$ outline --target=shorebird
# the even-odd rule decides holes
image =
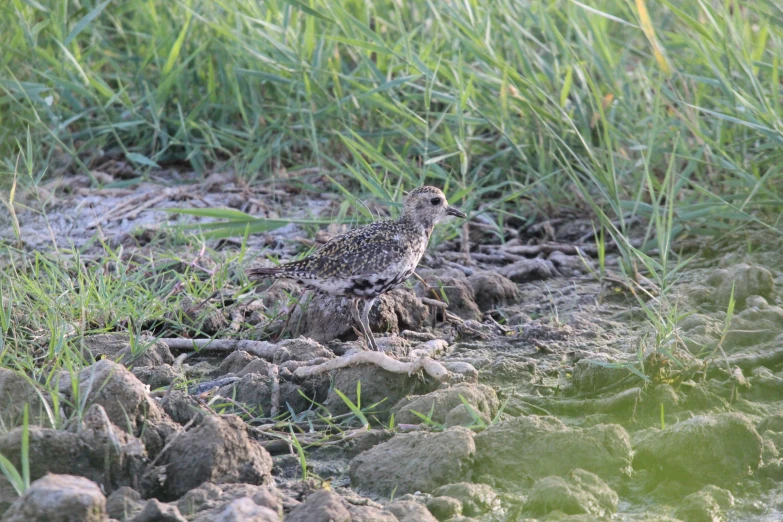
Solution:
[[[352,298],[351,314],[355,322],[359,324],[366,341],[373,350],[379,350],[369,326],[369,312],[378,296],[400,285],[412,275],[424,253],[435,224],[446,216],[467,217],[463,212],[449,205],[443,192],[438,187],[422,186],[410,192],[405,199],[402,213],[399,219],[378,221],[355,229],[331,239],[317,251],[308,257],[274,267],[248,269],[247,274],[252,279],[283,278],[295,280],[309,289],[332,295]],[[360,300],[365,304],[360,316],[358,306]]]

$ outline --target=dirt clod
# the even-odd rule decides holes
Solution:
[[[459,482],[442,486],[433,491],[433,497],[445,496],[459,500],[463,507],[463,514],[470,516],[475,516],[488,511],[492,509],[497,499],[497,495],[489,485],[485,484],[477,484],[466,482]]]
[[[517,481],[521,478],[535,479],[553,475],[564,475],[576,468],[581,468],[603,477],[613,477],[629,473],[631,461],[631,447],[629,435],[620,425],[599,425],[588,428],[568,428],[559,420],[549,417],[527,416],[500,422],[491,426],[485,431],[476,435],[476,470],[509,481]]]
[[[512,281],[506,277],[493,271],[478,271],[471,275],[468,279],[473,288],[476,304],[483,313],[498,307],[503,307],[518,302],[521,298],[521,293],[517,285]]]
[[[115,491],[107,498],[106,505],[106,509],[109,517],[122,521],[124,521],[132,518],[142,510],[143,506],[139,492],[127,486],[123,486]]]
[[[98,485],[88,479],[78,476],[49,474],[32,483],[24,495],[14,502],[2,518],[2,522],[25,522],[36,521],[59,522],[103,522],[107,521],[106,506],[106,500]]]
[[[163,503],[155,499],[149,499],[144,506],[141,512],[134,517],[130,522],[186,522],[186,520],[181,514],[175,504],[169,504]]]
[[[272,459],[264,448],[254,440],[249,439],[246,426],[242,420],[234,416],[221,417],[211,416],[205,418],[199,425],[176,438],[164,456],[166,468],[166,476],[164,488],[160,493],[164,498],[177,498],[206,481],[218,483],[230,483],[239,482],[251,484],[265,484],[271,482]]]
[[[429,500],[426,505],[431,514],[440,521],[444,521],[462,515],[462,503],[458,500],[451,497],[442,496],[440,497],[435,497]]]
[[[428,492],[451,481],[464,479],[469,476],[475,450],[472,433],[464,427],[453,427],[441,433],[414,432],[397,435],[390,440],[359,455],[351,461],[350,470],[351,482],[357,489],[381,495],[389,495],[394,490],[399,495],[417,491]]]
[[[716,288],[711,297],[713,302],[719,307],[725,310],[733,293],[737,309],[742,309],[745,305],[746,299],[750,296],[760,296],[768,299],[772,296],[774,289],[774,278],[767,268],[760,266],[754,266],[742,263],[725,270],[716,270],[709,280]]]
[[[109,360],[101,360],[81,371],[79,375],[79,388],[80,398],[87,398],[87,404],[97,404],[102,406],[111,422],[118,426],[130,426],[135,436],[140,436],[149,454],[153,457],[161,450],[168,436],[177,430],[176,425],[168,419],[162,409],[149,395],[146,386],[122,365]]]
[[[298,506],[291,511],[286,517],[286,522],[351,522],[351,514],[343,504],[341,497],[337,494],[333,492],[325,490],[320,490],[311,494]]]
[[[350,311],[350,300],[338,297],[316,294],[308,304],[304,312],[298,311],[291,317],[291,323],[298,324],[302,335],[322,343],[338,339],[355,339],[353,320]],[[375,332],[385,332],[398,333],[403,330],[417,330],[424,326],[429,315],[429,309],[408,289],[396,289],[381,295],[369,315],[371,329]]]
[[[78,475],[100,484],[107,493],[125,485],[133,485],[134,477],[139,475],[146,462],[146,455],[142,442],[110,423],[104,409],[99,405],[94,405],[86,412],[84,425],[72,432],[29,426],[30,475],[33,480],[43,477],[48,473]],[[17,470],[21,468],[23,428],[19,427],[0,437],[0,453],[10,460]]]
[[[244,497],[231,501],[216,517],[214,522],[279,522],[280,518],[275,511],[267,507],[256,504],[251,498]]]
[[[690,522],[711,522],[724,520],[719,504],[708,492],[700,491],[686,496],[675,512],[675,517],[682,520]]]
[[[525,505],[525,509],[535,515],[545,515],[556,509],[568,514],[588,514],[598,516],[611,515],[617,511],[619,499],[617,494],[603,481],[596,475],[581,469],[575,469],[564,478],[557,476],[546,477],[536,482]]]
[[[405,500],[399,500],[391,504],[386,508],[401,522],[437,522],[437,520],[424,505],[418,502]]]
[[[462,401],[464,399],[472,408],[475,412],[490,420],[496,413],[499,407],[499,401],[495,392],[491,387],[481,384],[473,384],[463,383],[433,391],[428,394],[419,396],[409,396],[400,400],[393,408],[397,422],[407,424],[419,424],[423,420],[412,412],[415,411],[428,417],[431,411],[431,420],[441,424],[446,423],[447,418],[454,409],[460,406],[468,413]],[[458,422],[451,425],[461,425]],[[453,415],[459,415],[456,411]]]
[[[730,485],[738,479],[747,476],[760,465],[762,451],[762,440],[750,420],[744,415],[737,413],[725,413],[712,416],[697,416],[662,430],[653,429],[635,436],[633,465],[635,469],[648,469],[660,478],[669,478],[697,484],[707,484]]]
[[[11,426],[20,425],[25,404],[28,405],[30,419],[37,419],[45,414],[43,401],[35,386],[25,377],[11,370],[4,368],[0,368],[0,423],[5,426]]]

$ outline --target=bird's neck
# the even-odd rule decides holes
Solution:
[[[420,219],[416,219],[410,215],[404,214],[399,218],[399,222],[408,227],[421,232],[429,241],[429,239],[434,227],[434,223],[430,223]]]

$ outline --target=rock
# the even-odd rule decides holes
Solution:
[[[245,497],[233,501],[226,506],[216,518],[214,522],[279,522],[280,519],[277,512],[267,507],[256,504],[251,498]]]
[[[345,340],[356,338],[353,327],[353,321],[350,311],[350,300],[318,293],[313,297],[304,311],[297,309],[291,319],[291,324],[298,324],[302,334],[318,342],[324,343],[337,339]],[[369,314],[371,329],[375,332],[387,332],[398,333],[403,330],[418,330],[425,324],[429,314],[429,308],[422,304],[412,291],[406,288],[399,288],[381,295]]]
[[[439,487],[432,492],[433,497],[445,496],[459,500],[463,508],[463,514],[470,516],[476,516],[491,510],[496,502],[497,496],[490,486],[485,484],[477,484],[465,482],[460,482]]]
[[[579,469],[575,469],[565,478],[554,476],[546,477],[537,481],[525,504],[525,509],[536,515],[545,515],[556,509],[568,514],[589,514],[603,517],[617,512],[619,498],[617,494],[595,474]]]
[[[352,485],[360,490],[372,492],[384,496],[389,496],[394,490],[398,496],[417,491],[428,492],[455,479],[459,480],[469,475],[475,451],[475,447],[471,431],[461,427],[453,427],[441,433],[416,432],[399,434],[390,440],[363,452],[350,462],[350,476]]]
[[[486,312],[498,307],[501,307],[517,303],[521,300],[521,293],[517,285],[513,281],[493,271],[477,271],[467,279],[473,288],[476,303],[481,312]]]
[[[708,493],[704,491],[700,491],[686,496],[682,501],[674,515],[677,518],[689,522],[713,522],[725,520],[721,512],[720,506],[714,498]]]
[[[390,512],[401,522],[437,522],[437,520],[428,510],[424,505],[414,501],[399,500],[389,505],[386,509]]]
[[[108,498],[106,502],[106,510],[109,517],[117,520],[124,521],[131,518],[141,512],[143,505],[140,494],[135,490],[127,486],[123,486],[112,493]]]
[[[169,416],[173,420],[179,424],[184,426],[194,418],[192,417],[199,417],[193,422],[197,424],[203,420],[205,414],[196,400],[185,392],[178,390],[174,390],[169,394],[167,398],[162,404],[163,409]]]
[[[539,258],[527,259],[517,261],[500,269],[498,273],[516,283],[523,283],[531,281],[549,279],[560,275],[551,261]]]
[[[350,412],[349,408],[334,390],[339,390],[355,404],[357,399],[357,384],[361,382],[361,402],[363,406],[374,404],[383,401],[379,410],[387,410],[377,416],[384,421],[388,416],[388,405],[395,404],[404,397],[420,393],[428,393],[438,384],[432,380],[423,380],[415,375],[399,374],[386,371],[373,364],[362,364],[352,367],[341,369],[335,372],[332,387],[329,391],[327,399],[324,403],[332,414],[337,415]]]
[[[124,427],[129,426],[135,435],[142,439],[149,454],[154,457],[162,448],[167,437],[177,429],[175,424],[169,420],[158,404],[149,396],[146,386],[142,383],[128,370],[120,364],[104,359],[82,370],[79,374],[79,392],[81,401],[86,398],[86,404],[100,404],[113,424]]]
[[[442,275],[438,277],[433,285],[440,293],[445,294],[445,299],[448,305],[448,311],[465,320],[480,320],[482,317],[482,313],[475,301],[473,288],[465,276],[459,272],[449,271],[447,275]],[[419,291],[431,298],[431,295],[426,295],[429,291],[419,285]]]
[[[717,287],[711,297],[715,304],[725,310],[728,305],[733,290],[735,305],[737,310],[744,308],[746,300],[749,296],[760,296],[770,300],[774,291],[774,279],[770,271],[763,267],[744,264],[739,264],[728,269],[715,271],[708,282]]]
[[[462,505],[460,501],[451,497],[441,496],[430,499],[426,504],[426,507],[432,515],[440,521],[444,521],[462,515]]]
[[[726,413],[713,416],[698,416],[661,430],[651,429],[635,446],[634,469],[648,469],[660,478],[671,478],[695,484],[709,484],[730,485],[740,478],[747,476],[760,465],[762,451],[762,440],[749,418],[737,413]]]
[[[99,405],[92,405],[85,414],[83,426],[76,433],[32,426],[28,428],[30,463],[30,475],[32,480],[42,478],[48,473],[78,475],[101,484],[106,492],[111,492],[122,486],[132,484],[133,478],[140,473],[146,463],[146,455],[142,442],[110,423],[104,409]],[[22,437],[23,429],[19,427],[0,437],[0,454],[4,455],[17,469],[21,470]]]
[[[549,417],[528,416],[515,418],[497,423],[476,435],[476,471],[509,480],[517,481],[521,478],[536,479],[552,475],[565,475],[575,468],[580,468],[604,477],[613,477],[630,473],[631,453],[630,438],[624,428],[618,425],[599,425],[584,429],[567,427],[557,419]]]
[[[142,511],[132,519],[132,522],[187,522],[180,512],[176,505],[162,503],[156,499],[149,499],[146,503]]]
[[[5,368],[0,368],[0,425],[8,427],[20,425],[22,420],[24,405],[28,404],[29,418],[33,421],[45,415],[44,403],[42,399],[45,395],[39,393],[29,378]]]
[[[271,482],[272,459],[261,445],[248,437],[246,427],[242,420],[235,416],[218,417],[209,415],[199,425],[174,439],[164,457],[166,468],[166,476],[163,497],[177,498],[206,481],[218,483],[231,483],[266,484]]]
[[[107,521],[106,506],[106,500],[98,485],[86,478],[70,475],[62,475],[48,474],[32,483],[24,495],[11,505],[2,518],[2,522],[28,522],[35,521],[58,522],[103,522]]]
[[[320,490],[311,494],[299,505],[290,512],[285,518],[285,522],[351,522],[351,514],[343,504],[341,497],[332,491]]]
[[[411,412],[415,411],[427,416],[432,411],[431,417],[434,422],[444,424],[450,412],[460,405],[465,409],[460,396],[479,414],[491,419],[496,414],[499,407],[499,401],[493,388],[482,384],[461,383],[453,386],[442,388],[421,396],[407,396],[400,400],[393,408],[395,415],[396,422],[406,424],[420,424],[423,420]]]

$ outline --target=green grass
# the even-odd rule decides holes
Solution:
[[[232,168],[248,179],[276,180],[281,167],[291,171],[314,167],[335,181],[335,189],[352,195],[356,188],[383,201],[393,201],[401,190],[426,181],[442,185],[467,208],[493,209],[495,219],[536,219],[567,209],[602,206],[623,230],[630,215],[651,219],[655,206],[677,202],[672,233],[719,233],[755,220],[777,228],[781,201],[781,121],[779,79],[783,12],[773,2],[761,0],[734,9],[729,2],[650,3],[604,0],[582,4],[571,1],[364,2],[337,0],[247,2],[242,0],[158,2],[148,0],[63,2],[14,0],[1,7],[2,65],[0,72],[0,153],[7,178],[16,171],[20,153],[35,180],[67,170],[89,172],[108,159],[128,161],[142,178],[160,166],[186,164],[202,174],[217,166]],[[664,174],[668,173],[676,199],[665,199]],[[311,179],[302,175],[298,181],[307,189]],[[520,195],[529,197],[520,210]]]

